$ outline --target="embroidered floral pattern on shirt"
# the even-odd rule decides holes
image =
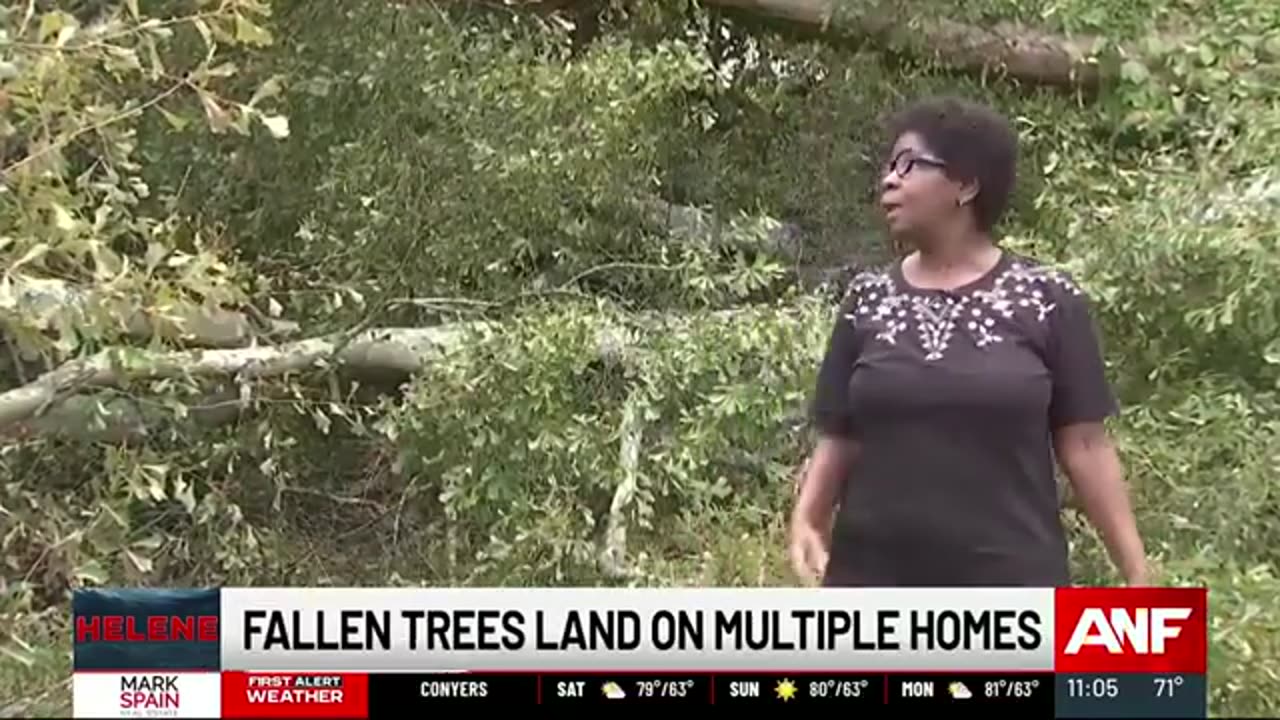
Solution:
[[[1056,285],[1075,296],[1082,292],[1065,274],[1055,270],[1014,262],[995,279],[989,290],[974,290],[962,295],[937,293],[900,292],[887,271],[870,271],[859,274],[850,285],[846,298],[856,298],[856,302],[846,317],[856,324],[867,324],[876,330],[874,338],[895,345],[899,336],[914,329],[928,362],[941,359],[953,341],[958,331],[968,336],[977,347],[984,348],[1004,341],[1000,331],[1000,321],[1013,318],[1016,313],[1033,313],[1037,322],[1044,322],[1056,307],[1051,298],[1051,285]]]

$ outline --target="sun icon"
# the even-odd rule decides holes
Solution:
[[[797,690],[796,685],[789,679],[783,679],[777,683],[775,690],[777,697],[785,702],[794,698]]]

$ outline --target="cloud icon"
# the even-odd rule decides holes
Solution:
[[[962,682],[953,682],[948,686],[948,690],[951,696],[956,699],[969,699],[973,696],[968,688]]]
[[[622,699],[626,697],[626,692],[616,683],[611,681],[603,684],[602,691],[606,698],[611,699]]]

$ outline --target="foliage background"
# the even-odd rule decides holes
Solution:
[[[1092,292],[1124,414],[1115,425],[1159,583],[1208,584],[1211,604],[1211,710],[1221,717],[1280,713],[1278,430],[1280,177],[1277,173],[1280,6],[1259,0],[1124,4],[1079,0],[916,1],[913,11],[967,21],[1022,20],[1050,32],[1092,33],[1140,50],[1099,97],[953,73],[931,62],[852,41],[839,43],[684,2],[590,2],[580,14],[549,16],[499,3],[125,2],[10,3],[0,41],[5,176],[0,247],[7,269],[0,310],[12,361],[3,366],[9,387],[56,362],[115,343],[144,344],[121,331],[122,306],[150,308],[152,348],[180,342],[173,316],[212,304],[255,303],[300,323],[310,335],[362,325],[472,324],[466,343],[395,391],[400,378],[317,370],[219,391],[249,399],[250,411],[216,427],[180,422],[208,386],[188,377],[127,385],[105,400],[146,414],[148,436],[125,443],[18,437],[0,452],[0,547],[3,551],[1,692],[8,715],[68,712],[67,593],[78,584],[787,584],[782,529],[794,474],[808,443],[802,415],[839,286],[819,283],[827,268],[886,259],[870,203],[881,113],[922,94],[947,91],[986,99],[1014,117],[1024,144],[1019,193],[1005,230],[1010,247],[1064,263]],[[1115,581],[1096,536],[1067,508],[1081,582]],[[19,303],[29,278],[58,278],[88,289],[87,309]],[[601,572],[600,549],[627,528],[621,576]],[[763,251],[764,240],[784,230],[804,243],[786,258]],[[652,212],[654,199],[702,212]]]

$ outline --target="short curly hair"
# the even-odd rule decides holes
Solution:
[[[947,164],[946,173],[956,181],[978,181],[979,191],[972,204],[976,222],[981,230],[990,231],[1002,217],[1009,203],[1016,178],[1017,154],[1017,135],[1007,119],[988,106],[962,98],[950,96],[937,96],[918,101],[892,115],[887,122],[890,145],[905,133],[913,132],[921,136],[930,149]]]

